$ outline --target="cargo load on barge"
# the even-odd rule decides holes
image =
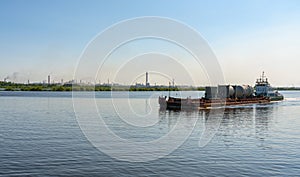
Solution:
[[[168,96],[170,97],[159,97],[159,103],[161,108],[180,110],[181,109],[205,109],[222,107],[227,106],[249,104],[258,104],[269,103],[272,101],[278,101],[283,100],[284,97],[278,91],[274,91],[268,81],[263,72],[262,76],[256,81],[254,88],[249,85],[225,85],[211,86],[205,87],[205,93],[204,97],[200,98],[195,98],[193,99],[189,97],[187,98],[179,98]]]

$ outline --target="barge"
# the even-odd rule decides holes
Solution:
[[[272,101],[279,101],[284,99],[283,95],[273,89],[269,83],[263,72],[262,76],[256,81],[254,88],[249,85],[219,85],[215,87],[211,86],[205,87],[205,96],[201,98],[195,98],[193,99],[189,97],[187,98],[178,98],[169,96],[169,97],[163,96],[159,97],[159,103],[160,107],[173,110],[190,109],[202,109],[217,108],[227,106],[239,105],[252,104],[266,104]]]

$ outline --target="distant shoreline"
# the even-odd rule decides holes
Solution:
[[[182,86],[162,86],[164,85],[156,86],[147,86],[141,85],[137,86],[109,85],[91,85],[69,84],[63,84],[65,85],[59,84],[23,84],[7,82],[1,82],[0,80],[0,91],[57,91],[61,92],[78,91],[129,91],[204,91],[206,87]],[[274,90],[283,91],[300,91],[300,87],[274,87]]]
[[[23,84],[7,82],[1,82],[0,80],[0,91],[58,91],[62,92],[77,91],[180,91],[193,91],[191,90],[197,91],[204,90],[204,88],[200,87],[188,87],[166,86],[160,85],[158,86],[149,86],[139,85],[135,86],[113,85],[106,84],[100,85],[94,85],[72,84],[63,84],[65,85],[59,84]]]
[[[69,88],[65,89],[63,88],[55,89],[57,88],[51,89],[41,89],[31,88],[27,89],[11,88],[7,89],[3,88],[0,88],[0,91],[6,92],[10,91],[17,92],[23,91],[24,92],[73,92],[71,91],[80,92],[89,92],[93,91],[97,92],[101,92],[120,91],[128,91],[132,92],[143,91],[149,91],[153,92],[158,91],[204,91],[204,89],[200,88],[190,88],[192,89],[186,88],[182,89],[174,88],[169,88],[171,89],[165,88],[141,88],[135,89],[137,88],[121,89],[101,89],[81,88],[73,88],[75,89]],[[300,91],[300,89],[278,89],[278,91]]]
[[[204,91],[204,89],[168,89],[126,89],[119,89],[121,90],[116,89],[108,90],[100,90],[82,89],[79,90],[77,89],[71,90],[73,89],[64,90],[58,89],[60,90],[51,90],[47,89],[43,90],[37,89],[39,90],[34,89],[30,90],[10,89],[0,88],[0,91],[6,92],[10,91],[15,92],[22,92],[20,91],[27,92],[73,92],[71,91],[80,92],[89,92],[93,91],[98,92],[103,92],[118,91],[122,91],[139,92],[143,91],[147,92],[152,91],[150,92],[161,91]],[[300,89],[286,88],[288,89],[277,89],[275,90],[282,91],[300,91]]]

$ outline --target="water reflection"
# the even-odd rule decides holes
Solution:
[[[251,105],[235,107],[230,107],[223,110],[218,111],[214,110],[198,110],[176,111],[160,109],[159,112],[159,120],[168,120],[168,127],[171,128],[176,122],[179,117],[184,117],[187,121],[193,118],[197,118],[198,120],[197,126],[194,128],[200,129],[202,136],[212,136],[214,133],[214,139],[219,142],[220,140],[226,146],[231,146],[234,142],[239,141],[249,141],[250,143],[252,138],[256,139],[256,146],[261,147],[265,147],[265,141],[268,137],[269,126],[272,126],[273,116],[274,113],[277,109],[276,105],[269,104],[267,105]],[[210,133],[203,134],[208,131]]]
[[[185,120],[184,122],[188,123],[191,119],[195,119],[199,118],[200,114],[196,111],[174,111],[170,110],[160,109],[159,112],[159,120],[160,118],[159,124],[165,122],[167,123],[169,131],[176,125],[180,117],[181,118],[185,118]]]

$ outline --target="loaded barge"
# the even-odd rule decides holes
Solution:
[[[159,103],[161,108],[176,110],[187,109],[201,109],[218,108],[226,106],[238,105],[251,104],[258,104],[269,103],[272,101],[279,101],[284,99],[283,95],[281,95],[278,91],[274,91],[268,81],[263,72],[262,76],[256,81],[254,88],[249,85],[219,85],[215,87],[211,86],[205,87],[205,96],[201,98],[197,98],[193,99],[189,97],[187,98],[164,97],[159,97]]]

